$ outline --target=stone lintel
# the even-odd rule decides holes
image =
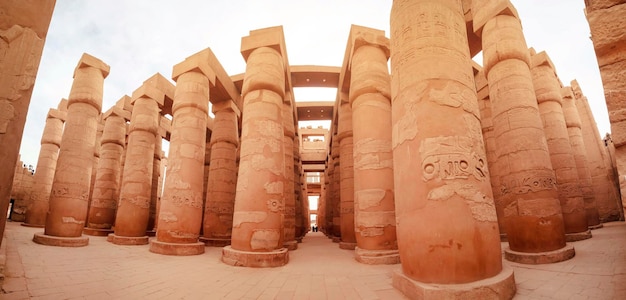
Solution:
[[[499,15],[508,15],[516,17],[519,21],[519,16],[517,11],[513,5],[509,0],[473,0],[472,3],[472,8],[471,8],[473,20],[473,31],[478,37],[482,37],[482,30],[485,24],[490,20],[494,18]]]
[[[67,112],[66,111],[62,111],[55,109],[49,109],[49,111],[47,117],[48,118],[54,118],[59,119],[63,121],[65,121],[67,114]]]
[[[502,271],[496,276],[468,283],[460,284],[434,284],[419,282],[412,279],[405,275],[400,267],[392,272],[392,285],[399,290],[410,299],[512,299],[516,292],[516,287],[513,270],[510,266],[503,265]]]
[[[126,121],[130,121],[131,116],[131,112],[116,106],[114,106],[102,114],[102,119],[105,120],[112,115],[124,118]]]
[[[163,111],[169,111],[168,108],[171,108],[173,101],[175,88],[174,85],[159,73],[156,74],[144,81],[144,83],[132,93],[132,97],[131,104],[135,105],[134,104],[136,100],[140,98],[145,97],[155,100],[158,104],[159,108]]]
[[[68,101],[67,99],[63,98],[59,103],[57,107],[58,110],[63,111],[67,111],[67,107]]]
[[[123,95],[117,102],[116,100],[115,106],[116,106],[122,109],[132,112],[133,105],[132,104],[132,99],[130,96],[126,95]]]
[[[101,60],[87,53],[83,53],[74,72],[74,78],[77,70],[81,68],[89,67],[93,67],[98,69],[102,71],[103,79],[107,77],[110,71],[110,66],[105,63]]]
[[[531,55],[530,68],[532,68],[544,65],[549,66],[554,72],[556,69],[553,63],[546,52],[542,51],[538,53],[533,53],[535,49],[531,48]]]
[[[241,111],[237,105],[233,100],[223,100],[225,101],[213,102],[212,103],[212,110],[213,114],[215,114],[220,111],[225,110],[231,110],[236,113],[236,114],[239,118],[241,115]]]

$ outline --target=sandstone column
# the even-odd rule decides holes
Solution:
[[[588,227],[584,201],[578,178],[578,173],[563,112],[560,82],[557,77],[554,66],[545,52],[535,53],[534,49],[531,49],[531,71],[535,93],[542,122],[552,165],[555,172],[556,182],[563,218],[566,241],[571,242],[591,238],[591,233]]]
[[[120,194],[120,187],[121,159],[125,148],[126,128],[126,120],[130,118],[130,112],[126,111],[119,107],[115,106],[102,115],[105,122],[103,133],[101,140],[100,157],[95,170],[96,178],[94,185],[94,190],[92,194],[91,203],[88,213],[87,225],[83,232],[88,235],[101,236],[105,236],[112,232],[112,227],[115,220],[118,199]]]
[[[353,146],[352,113],[351,104],[341,98],[339,108],[338,134],[337,139],[340,149],[340,165],[341,169],[340,176],[340,203],[341,225],[341,241],[338,246],[342,249],[354,250],[356,246],[356,239],[354,221],[355,223],[354,212],[354,171]]]
[[[626,47],[626,23],[626,5],[625,1],[585,0],[586,14],[591,32],[591,36],[596,54],[604,89],[605,97],[611,129],[612,140],[615,146],[615,158],[619,184],[621,191],[621,201],[626,207],[626,105],[626,71]]]
[[[22,225],[33,227],[44,227],[49,204],[49,198],[54,177],[63,130],[63,124],[66,117],[66,104],[67,100],[63,99],[59,105],[59,109],[50,109],[48,113],[41,141],[41,146],[34,178],[34,185],[30,197],[30,202],[26,212],[25,221]]]
[[[284,182],[285,169],[284,161],[282,107],[285,95],[287,62],[282,27],[273,27],[249,32],[249,36],[242,38],[242,54],[247,63],[242,89],[243,111],[239,170],[233,222],[232,241],[231,246],[224,247],[222,253],[222,261],[231,265],[251,267],[275,267],[285,265],[289,258],[288,250],[283,246]]]
[[[332,239],[334,243],[339,243],[341,239],[341,216],[340,212],[341,204],[341,188],[340,181],[341,175],[340,154],[340,150],[339,143],[336,131],[332,138],[332,153],[331,151],[334,172],[332,178],[333,183],[332,186],[333,199],[332,216],[333,214],[332,223]]]
[[[130,124],[119,198],[115,222],[114,233],[108,235],[107,241],[120,245],[144,245],[148,243],[147,229],[150,211],[150,204],[152,191],[153,163],[155,150],[156,136],[158,136],[160,103],[163,103],[165,98],[172,98],[173,86],[161,75],[157,73],[146,81],[137,89],[133,92],[132,99],[133,106]]]
[[[222,247],[230,245],[231,241],[237,177],[237,150],[239,146],[238,127],[238,118],[241,114],[232,101],[225,101],[220,103],[215,103],[212,108],[215,116],[213,130],[210,143],[211,147],[211,160],[207,188],[203,226],[203,236],[199,239],[208,246]]]
[[[601,137],[595,120],[590,108],[587,98],[583,94],[577,80],[572,80],[571,85],[575,98],[576,106],[581,120],[581,124],[584,143],[586,148],[587,158],[592,179],[592,184],[593,192],[596,197],[596,201],[601,222],[606,222],[622,220],[624,219],[619,191],[614,173],[610,167],[610,162],[608,153]]]
[[[0,146],[0,162],[5,168],[0,174],[0,211],[7,212],[10,200],[12,185],[15,173],[12,167],[16,165],[17,161],[29,104],[46,36],[56,0],[27,0],[9,0],[0,2],[0,11],[4,12],[0,26],[0,46],[3,50],[0,54]],[[6,218],[0,218],[0,245],[2,240],[6,223]]]
[[[503,268],[496,212],[488,173],[473,71],[469,51],[462,6],[460,1],[423,0],[419,1],[394,1],[391,14],[391,90],[392,104],[394,170],[396,201],[398,243],[402,265],[402,272],[396,271],[393,276],[394,285],[406,294],[421,293],[426,298],[511,298],[516,291],[512,269]]]
[[[332,156],[331,151],[329,151],[326,163],[325,184],[326,187],[325,192],[325,203],[324,207],[325,215],[325,230],[324,232],[327,237],[332,239],[333,235],[333,218],[334,196],[334,164]]]
[[[283,136],[284,164],[285,168],[284,173],[284,184],[283,182],[285,208],[283,224],[284,226],[284,237],[283,246],[289,250],[296,250],[298,246],[297,244],[295,231],[296,227],[295,220],[296,218],[294,180],[294,156],[293,152],[295,133],[294,120],[293,97],[290,91],[287,91],[282,105],[282,114]]]
[[[157,205],[160,195],[159,182],[161,175],[161,163],[163,151],[162,150],[162,140],[163,138],[161,133],[158,133],[155,137],[155,144],[153,156],[152,173],[151,191],[150,202],[149,215],[147,227],[147,236],[154,236],[156,233],[156,219],[158,216],[157,209]]]
[[[76,247],[88,245],[89,238],[81,236],[87,215],[91,177],[93,167],[92,163],[98,125],[101,111],[104,80],[109,72],[110,67],[97,58],[85,53],[81,58],[74,72],[74,79],[68,100],[67,117],[62,137],[56,169],[52,186],[44,233],[35,233],[33,242],[46,245]]]
[[[589,229],[595,229],[603,227],[600,221],[592,183],[591,174],[588,166],[586,149],[582,135],[581,122],[575,103],[574,96],[571,87],[562,87],[561,93],[563,97],[563,108],[570,142],[577,170],[579,183],[582,193]]]
[[[400,262],[396,233],[396,223],[394,199],[394,175],[392,149],[392,121],[390,97],[390,78],[387,65],[389,54],[389,41],[382,31],[352,25],[349,41],[352,45],[350,62],[351,68],[349,99],[352,109],[352,124],[354,147],[353,151],[354,185],[354,209],[356,240],[355,257],[358,262],[369,264],[395,264]]]
[[[163,195],[161,201],[156,239],[151,241],[150,252],[168,255],[195,255],[204,253],[204,244],[198,241],[200,230],[202,223],[204,167],[209,96],[209,86],[214,80],[214,74],[207,64],[210,49],[206,49],[187,58],[182,62],[174,66],[172,77],[177,83],[172,110],[172,118],[170,148],[168,158],[168,164]]]
[[[297,242],[301,243],[304,236],[308,231],[305,219],[304,197],[305,197],[302,193],[302,171],[301,160],[299,151],[300,147],[300,141],[299,134],[296,132],[292,150],[294,158],[293,179],[294,183],[295,203],[295,212],[296,232],[295,237]],[[297,121],[294,122],[297,124]]]
[[[506,0],[494,1],[479,0],[472,2],[473,26],[475,33],[482,37],[484,70],[488,79],[492,107],[496,152],[498,163],[496,172],[500,175],[501,197],[504,207],[504,219],[509,247],[505,252],[505,258],[516,262],[532,264],[556,262],[566,260],[574,256],[574,248],[570,245],[566,245],[563,218],[556,185],[556,179],[552,166],[530,72],[530,56],[515,8]]]
[[[480,112],[480,120],[482,131],[486,157],[491,187],[493,193],[501,241],[507,241],[506,234],[504,211],[505,205],[501,199],[500,186],[500,178],[496,171],[498,171],[498,162],[497,158],[494,131],[493,116],[489,94],[489,87],[482,66],[477,70],[475,65],[475,74],[474,79],[477,92],[478,105]]]

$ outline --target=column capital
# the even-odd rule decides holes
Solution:
[[[216,81],[216,75],[213,69],[209,63],[210,59],[210,56],[214,56],[209,47],[188,57],[183,61],[175,65],[172,72],[172,78],[174,81],[178,81],[179,76],[185,73],[190,72],[197,72],[203,74],[209,81],[212,86],[214,86]]]
[[[127,95],[123,95],[117,102],[116,100],[115,106],[128,111],[132,112],[132,107],[133,107],[132,103],[132,99],[131,97]]]
[[[224,100],[226,101],[215,102],[217,103],[212,103],[212,110],[213,114],[217,114],[219,112],[225,110],[229,110],[235,112],[235,113],[239,118],[241,116],[241,112],[239,108],[233,100]]]
[[[550,67],[554,72],[556,69],[553,63],[546,52],[542,51],[538,53],[535,52],[533,48],[530,48],[531,61],[530,68],[532,68],[544,65]]]
[[[74,78],[76,77],[76,73],[79,69],[88,67],[92,67],[100,70],[102,73],[103,79],[107,77],[110,71],[110,66],[105,63],[101,60],[89,54],[85,53],[83,53],[75,69],[74,74]]]
[[[68,112],[55,109],[49,109],[49,111],[47,115],[47,118],[53,118],[65,121],[67,114],[67,113]]]
[[[58,110],[66,112],[67,110],[68,99],[62,98],[57,107]]]
[[[143,84],[132,93],[132,97],[131,104],[134,104],[136,100],[140,98],[145,97],[155,100],[158,104],[160,109],[165,111],[169,111],[173,102],[175,89],[174,85],[159,73],[156,74],[144,81]]]
[[[390,56],[390,40],[385,35],[385,31],[376,29],[355,25],[351,26],[349,41],[350,45],[347,51],[350,51],[348,56],[352,57],[354,53],[359,47],[367,45],[374,46],[381,48],[385,54],[388,60]],[[350,62],[351,65],[351,59]]]
[[[519,16],[517,11],[513,5],[509,0],[472,0],[471,11],[473,19],[473,29],[475,34],[480,37],[482,36],[482,30],[486,23],[490,20],[494,18],[499,15],[508,15],[513,16],[519,20]]]

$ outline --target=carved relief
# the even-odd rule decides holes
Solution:
[[[284,211],[284,203],[278,199],[270,199],[268,200],[267,201],[267,206],[269,211],[274,212],[279,212]]]
[[[469,207],[474,219],[478,221],[497,222],[497,217],[493,199],[476,189],[473,185],[460,183],[456,182],[452,182],[440,187],[431,190],[428,195],[428,200],[436,201],[447,200],[456,195],[462,198]]]
[[[263,229],[254,229],[252,235],[251,239],[250,244],[252,250],[273,250],[278,248],[281,234],[279,230]]]
[[[424,140],[420,147],[420,151],[423,155],[422,170],[424,181],[428,181],[436,178],[445,179],[466,179],[472,176],[477,179],[482,181],[486,179],[488,172],[486,166],[486,158],[474,151],[474,142],[471,138],[458,136],[444,137],[429,138]]]
[[[521,178],[512,178],[508,180],[502,177],[500,191],[501,195],[505,195],[509,193],[518,194],[523,194],[531,192],[535,192],[552,189],[556,189],[556,181],[554,177],[549,174],[544,173],[542,174],[538,172],[533,174],[527,174]]]

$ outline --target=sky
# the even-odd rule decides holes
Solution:
[[[110,73],[104,82],[103,112],[107,110],[124,95],[130,95],[146,79],[158,72],[171,79],[172,67],[194,53],[210,47],[228,74],[233,75],[245,72],[245,62],[240,53],[241,37],[248,35],[250,30],[282,25],[290,65],[316,65],[341,66],[351,24],[384,30],[389,38],[389,17],[392,4],[391,0],[197,0],[89,0],[57,0],[32,96],[20,152],[22,161],[27,165],[36,166],[45,119],[49,108],[56,108],[60,99],[68,97],[72,83],[72,74],[81,55],[85,52],[101,59],[111,67]],[[577,79],[592,108],[601,136],[610,131],[602,84],[584,10],[584,0],[513,0],[521,18],[528,47],[549,53],[562,82],[567,86],[572,79]],[[300,88],[295,90],[296,101],[334,101],[336,93],[334,88]]]

